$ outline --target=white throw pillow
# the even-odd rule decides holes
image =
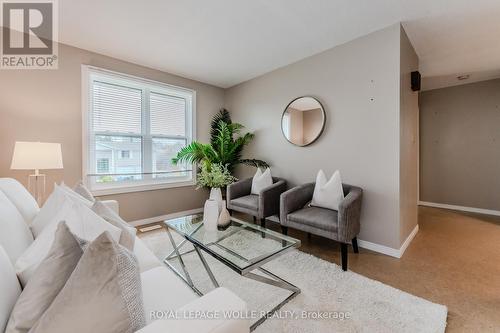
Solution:
[[[336,170],[328,182],[324,171],[320,170],[317,175],[311,206],[314,206],[338,211],[339,206],[344,198],[344,194],[342,186],[342,183],[339,170]]]
[[[258,169],[253,177],[251,190],[251,194],[259,195],[262,190],[272,185],[273,183],[271,172],[270,168],[267,168],[263,173],[260,168],[256,168]]]
[[[50,196],[48,198],[38,214],[31,223],[31,231],[36,239],[48,225],[54,222],[58,223],[61,220],[54,221],[54,219],[66,201],[75,202],[79,202],[90,208],[93,203],[87,200],[76,193],[63,184],[59,185],[55,184],[54,189]]]
[[[87,206],[88,207],[92,207],[93,203],[93,201],[89,200],[83,196],[79,194],[69,187],[63,183],[58,187],[63,190],[65,194],[73,200],[75,200]]]
[[[82,239],[91,242],[104,231],[108,231],[114,240],[119,241],[121,233],[121,229],[117,228],[100,217],[85,205],[76,201],[67,200],[59,207],[59,211],[49,224],[45,227],[43,231],[17,260],[15,266],[16,272],[22,285],[25,286],[40,263],[47,255],[54,241],[55,232],[60,221],[65,221],[72,233]]]
[[[101,217],[116,227],[120,228],[122,231],[120,238],[119,244],[127,248],[128,250],[133,251],[135,242],[136,234],[137,230],[126,222],[114,211],[110,208],[105,205],[97,199],[92,207],[92,210]]]

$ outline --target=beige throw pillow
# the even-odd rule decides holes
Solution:
[[[74,186],[73,191],[80,195],[84,198],[92,202],[95,202],[95,199],[91,192],[88,189],[83,183],[84,182],[80,181]]]
[[[56,297],[63,287],[78,263],[83,253],[81,246],[86,242],[79,239],[71,233],[65,222],[60,222],[57,228],[54,241],[48,254],[35,271],[33,277],[23,290],[12,311],[7,326],[6,333],[26,333],[34,326]]]
[[[102,218],[116,227],[122,230],[120,237],[119,244],[127,248],[128,250],[133,251],[135,242],[136,234],[137,230],[126,222],[113,210],[97,199],[92,207],[93,211]]]
[[[108,232],[104,232],[88,246],[66,284],[50,306],[33,328],[29,333],[69,333],[131,333],[137,331],[145,325],[145,318],[139,269],[137,260],[132,253],[114,241]]]

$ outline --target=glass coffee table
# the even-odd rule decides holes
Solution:
[[[266,263],[300,246],[300,241],[254,224],[248,223],[232,217],[230,225],[223,230],[211,231],[206,230],[202,215],[191,215],[165,221],[167,231],[173,250],[163,261],[201,297],[202,293],[195,286],[184,263],[182,256],[195,251],[215,287],[220,287],[210,267],[204,257],[203,251],[244,277],[290,291],[290,295],[252,325],[251,330],[255,329],[261,323],[285,304],[300,293],[300,289],[287,281],[262,267]],[[183,241],[177,244],[171,234],[171,230],[183,237]],[[182,272],[178,271],[169,261],[178,259]],[[191,244],[194,249],[183,252],[180,250],[186,243]]]

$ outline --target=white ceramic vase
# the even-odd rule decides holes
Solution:
[[[219,213],[222,211],[223,204],[222,203],[222,193],[220,188],[211,188],[210,193],[209,199],[211,200],[215,200],[216,201],[218,205]]]
[[[222,209],[220,213],[219,212],[218,222],[218,226],[223,228],[229,225],[230,223],[231,216],[230,216],[229,212],[226,207],[226,202],[224,199],[222,202]]]
[[[204,209],[203,222],[207,231],[216,231],[218,222],[219,214],[218,202],[214,200],[210,199],[205,202]]]

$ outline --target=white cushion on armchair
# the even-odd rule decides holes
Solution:
[[[146,322],[149,323],[155,319],[151,314],[152,311],[171,311],[176,310],[197,299],[198,297],[191,288],[168,268],[164,266],[160,266],[141,273],[141,280],[144,306],[146,317]]]
[[[141,273],[156,267],[162,266],[162,264],[158,258],[148,249],[144,243],[140,238],[136,237],[134,247],[134,253],[138,259],[139,263],[140,271]]]

